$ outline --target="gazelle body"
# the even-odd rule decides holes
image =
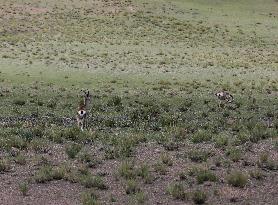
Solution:
[[[226,91],[222,91],[215,93],[215,94],[219,100],[220,100],[219,105],[220,106],[222,102],[226,102],[229,103],[233,102],[234,99],[232,95]]]
[[[91,96],[89,92],[90,91],[84,91],[83,100],[80,104],[78,108],[76,118],[77,122],[77,126],[83,131],[87,126],[87,120],[89,109],[89,105],[91,101]]]

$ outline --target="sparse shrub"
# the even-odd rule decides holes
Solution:
[[[150,172],[149,167],[145,164],[141,165],[137,170],[137,175],[141,177],[143,178],[141,179],[143,179],[145,183],[149,184],[152,183],[153,179],[153,177]]]
[[[208,131],[202,130],[198,130],[197,132],[193,134],[192,138],[192,142],[194,143],[198,143],[210,141],[212,137],[211,133]]]
[[[167,114],[164,114],[160,115],[159,121],[159,125],[162,127],[164,127],[173,126],[177,124],[178,120],[177,116],[176,116],[172,114],[170,116],[167,112]]]
[[[39,138],[35,138],[33,139],[32,139],[29,145],[35,152],[39,153],[43,153],[47,151],[48,149],[48,143],[45,139]]]
[[[37,126],[33,128],[32,131],[33,135],[35,135],[35,136],[40,138],[43,137],[44,133],[44,127],[40,126]]]
[[[113,96],[112,99],[109,100],[108,103],[109,106],[118,106],[122,105],[122,101],[121,97],[117,96]]]
[[[134,179],[129,179],[127,182],[126,187],[125,189],[127,194],[134,194],[140,191],[140,187],[139,189],[138,184]]]
[[[262,163],[262,164],[267,162],[269,158],[269,153],[265,152],[264,152],[260,154],[259,159],[260,161],[258,162]]]
[[[206,202],[207,198],[207,196],[205,192],[197,190],[197,191],[194,192],[192,198],[195,204],[204,204]]]
[[[92,190],[82,193],[81,197],[82,205],[100,205],[100,201],[99,203],[97,195],[92,191],[94,190]]]
[[[242,188],[247,184],[248,178],[246,175],[239,171],[235,171],[233,172],[227,176],[227,178],[228,184],[229,184],[235,187],[239,187]]]
[[[160,162],[156,162],[158,163],[154,164],[154,168],[155,172],[160,173],[158,174],[165,175],[167,173],[167,169],[166,165]]]
[[[274,140],[274,145],[273,145],[275,150],[278,151],[278,140],[276,140],[275,142]],[[277,127],[277,129],[278,129],[278,128]]]
[[[72,145],[68,145],[66,148],[66,152],[68,156],[70,159],[74,159],[76,156],[80,151],[82,147],[81,145],[77,144],[70,144]]]
[[[126,161],[122,163],[119,168],[118,172],[120,176],[126,179],[132,179],[136,177],[136,173],[134,168],[134,164],[132,162]]]
[[[20,129],[19,128],[18,133],[25,141],[29,142],[36,137],[32,131],[31,129]]]
[[[250,139],[251,137],[249,132],[245,131],[240,131],[237,136],[238,141],[239,139],[240,144],[246,143],[246,142],[250,141]]]
[[[179,110],[182,112],[187,112],[185,111],[189,110],[192,105],[192,101],[190,100],[187,100],[183,101],[183,103],[179,106]]]
[[[226,153],[226,155],[234,162],[238,162],[241,158],[242,156],[240,155],[242,155],[240,150],[236,148],[233,148],[229,149]]]
[[[45,104],[41,101],[38,101],[37,104],[39,106],[43,106]]]
[[[42,167],[35,173],[34,178],[34,180],[38,183],[45,183],[45,182],[53,180],[52,172],[53,170],[51,166],[47,165],[46,165]]]
[[[59,166],[61,167],[55,167],[57,168],[53,169],[51,174],[53,179],[55,180],[59,180],[64,179],[68,171],[69,173],[69,170],[64,166]]]
[[[172,166],[173,165],[173,161],[170,156],[166,153],[161,154],[161,157],[160,157],[163,164],[167,165],[168,166]]]
[[[114,118],[109,118],[104,121],[104,125],[107,127],[113,128],[116,127],[116,122]]]
[[[59,144],[63,143],[64,139],[64,137],[63,130],[59,130],[55,129],[52,128],[48,134],[47,137],[48,135],[48,139],[56,143],[60,143]]]
[[[84,166],[80,166],[79,168],[78,166],[78,172],[82,175],[89,175],[90,173],[88,167]]]
[[[250,177],[254,178],[258,180],[262,179],[264,176],[262,172],[260,170],[256,169],[255,170],[251,170],[250,173],[249,171]]]
[[[228,145],[228,139],[229,139],[227,135],[222,133],[223,134],[220,134],[216,135],[213,139],[215,143],[215,147],[219,148],[223,148]]]
[[[260,167],[271,170],[277,170],[278,168],[278,163],[275,161],[269,158],[269,154],[266,152],[265,152],[261,154],[260,157],[259,161],[258,162],[259,167]]]
[[[6,159],[1,159],[0,162],[0,172],[5,172],[9,171],[11,167],[10,166],[10,162]]]
[[[178,174],[181,181],[182,180],[186,180],[187,178],[187,173],[184,171],[183,171]]]
[[[211,154],[210,152],[204,151],[193,150],[194,151],[190,151],[188,154],[189,159],[191,159],[191,161],[196,162],[203,162],[207,161],[207,160]]]
[[[112,146],[106,146],[105,148],[105,152],[106,158],[110,159],[119,158],[119,157],[123,158],[130,157],[132,154],[135,146],[140,142],[144,141],[146,139],[141,135],[128,135],[130,136],[125,136],[121,137],[117,136],[118,137],[113,137],[111,141],[113,142]]]
[[[217,178],[215,174],[208,170],[199,170],[196,174],[196,178],[198,183],[201,184],[206,181],[211,181],[213,182],[217,180]]]
[[[81,154],[79,158],[81,162],[86,163],[87,166],[92,168],[97,166],[97,165],[101,163],[101,161],[100,160],[95,158],[95,157],[93,158],[89,153],[85,152]]]
[[[114,203],[115,202],[117,201],[114,195],[111,194],[110,197],[110,202]]]
[[[77,127],[74,127],[70,128],[64,129],[57,133],[60,136],[57,138],[62,138],[63,140],[63,138],[68,140],[77,141],[79,140],[80,141],[84,139],[84,136],[85,134],[81,132],[81,130]]]
[[[81,183],[84,187],[89,188],[93,188],[93,187],[103,190],[108,188],[101,177],[99,176],[92,176],[91,174],[87,174],[82,176],[81,177]]]
[[[28,184],[27,182],[23,182],[19,184],[19,189],[23,196],[27,196],[27,193],[29,189]]]
[[[265,126],[261,124],[257,124],[251,131],[251,134],[250,141],[255,143],[259,141],[259,140],[266,139],[272,136],[270,130]]]
[[[144,192],[140,191],[137,193],[136,193],[135,197],[138,204],[144,204],[147,199],[147,198]]]
[[[57,101],[53,99],[52,99],[48,101],[47,106],[49,108],[54,109],[57,105]]]
[[[9,138],[5,139],[5,141],[4,145],[5,149],[9,150],[13,147],[21,150],[25,149],[27,147],[27,143],[22,137],[18,136],[10,136]]]
[[[24,156],[20,154],[16,156],[15,159],[14,159],[17,164],[24,165],[26,164],[26,160],[25,156]]]
[[[171,140],[165,140],[165,142],[163,142],[163,146],[165,149],[165,150],[169,151],[173,151],[178,150],[179,146],[178,142]]]
[[[50,163],[48,159],[44,156],[39,156],[38,159],[38,165],[49,165]]]
[[[184,186],[180,183],[176,183],[169,185],[167,188],[167,193],[171,195],[174,199],[185,200],[188,198],[187,194],[186,194]]]
[[[17,99],[15,100],[14,101],[14,105],[22,106],[26,104],[26,101],[21,99]]]

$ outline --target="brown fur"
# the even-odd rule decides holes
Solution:
[[[76,118],[77,122],[77,126],[83,131],[87,126],[87,118],[89,110],[89,105],[91,101],[91,96],[88,90],[87,92],[84,91],[82,92],[84,92],[83,99],[83,100],[79,105],[77,112]],[[82,116],[80,113],[80,112],[85,112]]]

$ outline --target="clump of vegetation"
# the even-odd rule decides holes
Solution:
[[[265,152],[260,155],[258,163],[259,167],[271,170],[277,170],[278,168],[278,163],[272,159],[269,158],[269,153]]]
[[[198,130],[192,137],[192,142],[194,143],[198,143],[210,141],[212,139],[212,135],[209,131],[205,130]]]
[[[251,130],[251,136],[250,141],[255,143],[259,141],[259,140],[266,139],[273,136],[272,135],[272,134],[270,130],[265,126],[261,124],[256,124]]]
[[[173,161],[170,156],[166,153],[161,154],[161,157],[160,157],[163,164],[167,165],[168,166],[172,166],[173,165]]]
[[[74,159],[78,153],[79,153],[82,148],[83,147],[79,144],[70,144],[72,145],[68,145],[66,148],[66,152],[68,156],[70,159]]]
[[[36,153],[45,153],[48,149],[48,143],[45,139],[39,138],[35,138],[33,139],[32,139],[29,145]]]
[[[192,198],[195,204],[204,204],[206,202],[207,198],[207,196],[205,192],[198,190],[193,193],[193,197]]]
[[[185,200],[189,199],[188,198],[188,196],[183,185],[180,183],[173,183],[175,184],[170,184],[167,189],[167,193],[171,195],[174,199]]]
[[[29,189],[28,184],[27,182],[23,182],[19,184],[19,189],[23,196],[27,196],[27,193]]]
[[[26,164],[26,160],[25,156],[24,156],[20,154],[18,155],[14,158],[14,159],[17,164],[24,165]]]
[[[198,183],[201,184],[206,181],[210,181],[212,182],[217,181],[217,178],[215,174],[208,170],[202,169],[200,170],[198,170],[196,174],[196,178]]]
[[[108,100],[108,105],[111,106],[121,106],[122,104],[122,100],[120,96],[113,96],[110,100],[109,102]]]
[[[118,170],[119,175],[124,178],[127,179],[134,179],[136,176],[136,171],[134,167],[134,164],[132,162],[126,161],[124,162],[120,165],[120,166]]]
[[[251,170],[249,173],[250,177],[255,178],[253,179],[261,180],[264,176],[262,172],[258,169],[254,169],[256,170]]]
[[[241,158],[241,150],[236,148],[232,148],[230,149],[226,152],[226,155],[234,162],[238,162]]]
[[[103,179],[99,176],[93,176],[90,174],[84,174],[86,175],[82,175],[80,180],[82,185],[86,187],[87,188],[92,188],[94,187],[99,189],[104,190],[108,188],[106,184],[104,183]]]
[[[227,178],[228,184],[233,185],[231,186],[243,188],[247,183],[248,179],[248,176],[247,176],[243,173],[239,171],[235,171],[233,172],[227,176]]]
[[[137,169],[137,176],[143,177],[142,178],[146,184],[148,184],[152,183],[154,179],[150,171],[150,169],[148,165],[144,164],[142,165],[138,168]]]
[[[191,159],[191,161],[196,162],[203,162],[207,161],[207,160],[211,155],[211,153],[206,151],[193,150],[194,151],[190,151],[188,154],[189,159]]]
[[[133,179],[129,179],[127,182],[125,190],[127,194],[134,194],[140,191],[140,189],[137,182]]]
[[[51,174],[53,179],[56,180],[66,179],[66,175],[69,173],[70,173],[69,167],[65,166],[61,165],[63,166],[56,167],[53,169]]]
[[[219,148],[223,148],[227,146],[229,141],[228,139],[229,139],[227,135],[225,134],[219,134],[217,135],[216,135],[213,139],[215,143],[215,147]]]
[[[146,194],[144,192],[140,191],[139,192],[135,194],[135,197],[138,204],[144,204],[146,202],[147,198]]]
[[[97,166],[97,165],[101,163],[100,159],[96,159],[98,158],[92,156],[88,153],[86,152],[82,152],[84,153],[80,154],[79,159],[81,162],[86,163],[87,166],[93,168]]]
[[[188,175],[191,176],[195,176],[198,183],[201,184],[205,182],[205,181],[209,181],[213,182],[217,181],[217,176],[211,171],[210,170],[197,167],[196,168],[195,166],[190,169],[189,168]],[[186,173],[184,172],[183,174],[186,179]]]
[[[81,196],[82,205],[98,205],[102,204],[98,201],[98,196],[95,194],[93,190],[88,190],[90,191],[84,192],[82,193]]]
[[[53,170],[52,166],[48,165],[45,165],[42,167],[36,172],[34,176],[34,180],[38,183],[45,183],[45,182],[53,180],[53,176],[52,174]]]
[[[153,165],[154,167],[155,172],[160,173],[158,174],[165,175],[167,172],[167,167],[164,163],[160,162],[158,162]]]
[[[11,166],[10,167],[10,162],[6,159],[1,159],[0,162],[0,172],[6,172],[10,170]]]
[[[15,100],[14,101],[14,105],[22,106],[26,104],[26,101],[21,99],[17,99]]]

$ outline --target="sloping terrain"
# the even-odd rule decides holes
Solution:
[[[278,1],[248,0],[244,1],[212,0],[137,0],[82,0],[38,1],[0,0],[0,204],[8,205],[21,204],[120,204],[278,204],[278,143],[277,139],[278,121],[277,95],[278,87]],[[88,89],[93,94],[87,130],[82,132],[76,127],[75,117],[81,97],[80,89]],[[220,101],[214,94],[221,90],[225,90],[234,96],[233,102]]]

